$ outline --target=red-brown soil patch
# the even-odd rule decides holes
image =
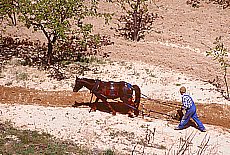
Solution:
[[[70,107],[78,105],[82,105],[86,107],[89,103],[91,95],[88,91],[75,93],[70,91],[42,91],[17,87],[6,87],[0,86],[0,101],[3,105],[4,103],[9,104],[13,104],[17,103],[24,104],[32,104],[46,106],[66,107]],[[222,127],[226,128],[230,128],[230,119],[229,121],[230,106],[226,105],[216,104],[201,104],[197,103],[197,111],[200,118],[203,123]],[[152,101],[144,99],[142,99],[141,102],[144,107],[148,112],[149,116],[144,117],[151,117],[161,119],[166,119],[173,123],[178,122],[177,118],[172,117],[176,115],[176,111],[180,108],[180,103],[175,101],[166,101],[156,100]],[[111,103],[114,108],[119,112],[117,113],[127,114],[127,106],[119,102],[112,101]],[[107,108],[103,107],[101,103],[99,103],[98,108],[100,111],[109,112]],[[142,106],[140,106],[139,110],[143,111],[142,110]],[[140,114],[139,117],[143,117]],[[146,110],[143,110],[144,111],[146,114]]]

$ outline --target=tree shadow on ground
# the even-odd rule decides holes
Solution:
[[[68,52],[65,51],[61,52],[57,52],[56,50],[52,56],[52,62],[50,65],[48,62],[47,45],[38,40],[36,41],[31,41],[27,38],[28,39],[22,39],[8,36],[6,37],[1,37],[0,40],[0,68],[6,64],[9,61],[16,58],[18,61],[18,65],[28,66],[35,67],[42,70],[48,70],[49,72],[49,77],[51,77],[58,80],[62,80],[67,78],[64,72],[63,71],[67,66],[69,63],[73,61],[73,62],[77,61],[77,56],[74,57],[73,55],[67,55]],[[78,69],[81,71],[82,69],[83,68]]]

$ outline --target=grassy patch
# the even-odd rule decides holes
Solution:
[[[93,151],[87,148],[70,142],[64,141],[57,139],[50,135],[46,133],[39,133],[36,131],[24,130],[20,130],[15,128],[8,122],[4,123],[0,123],[0,154],[5,154],[3,155],[12,154],[18,154],[29,155],[33,154],[37,155],[40,154],[59,155],[80,154],[85,155],[90,154],[94,154]],[[104,151],[97,151],[97,154],[101,155],[108,154],[116,154],[111,150],[106,150]]]
[[[177,86],[181,86],[181,84],[179,83],[174,84]]]
[[[22,80],[23,81],[28,80],[28,75],[29,77],[28,73],[27,73],[21,72],[23,73],[16,73],[16,77],[17,81],[21,81]]]

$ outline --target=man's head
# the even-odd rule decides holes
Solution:
[[[180,93],[183,94],[186,92],[186,89],[183,85],[180,89]]]

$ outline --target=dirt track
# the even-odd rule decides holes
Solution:
[[[68,91],[40,91],[32,89],[28,89],[16,87],[6,87],[0,86],[0,102],[2,103],[15,104],[13,103],[32,104],[36,104],[44,106],[68,107],[70,107],[75,105],[76,107],[82,105],[87,108],[91,96],[89,92],[81,92],[75,93]],[[213,104],[197,104],[198,114],[200,118],[203,123],[213,125],[220,126],[226,128],[230,128],[230,122],[229,118],[230,110],[230,106],[225,105]],[[141,102],[144,107],[150,111],[150,117],[169,120],[172,124],[179,121],[175,118],[176,110],[180,108],[179,107],[180,103],[173,101],[161,101],[159,100],[155,101],[151,101],[143,99],[142,98]],[[127,108],[123,104],[112,101],[112,106],[119,112],[117,113],[127,114]],[[105,112],[109,112],[107,109],[99,105],[98,109]],[[139,109],[141,110],[142,105]],[[141,117],[141,115],[138,116]],[[76,105],[75,103],[76,100]]]

